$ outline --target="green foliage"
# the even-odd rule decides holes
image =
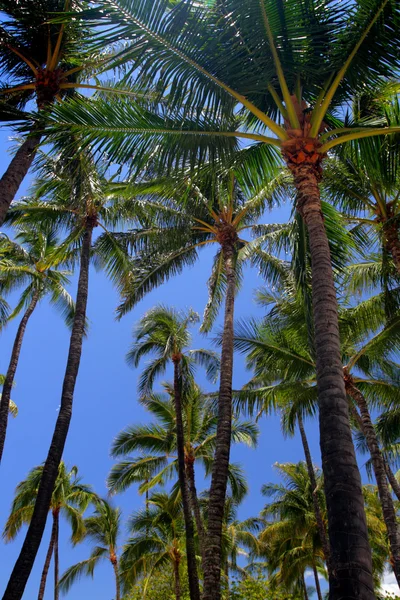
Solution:
[[[230,591],[230,600],[302,600],[303,596],[296,595],[283,591],[281,591],[271,587],[267,578],[260,574],[255,577],[247,577],[241,580],[235,580],[232,584]]]
[[[174,585],[174,579],[172,570],[167,566],[152,575],[150,582],[146,586],[146,582],[143,580],[133,585],[131,590],[124,596],[123,600],[142,600],[146,597],[146,600],[175,600]],[[182,575],[181,579],[182,583],[182,593],[181,600],[190,600],[186,570],[182,568]]]

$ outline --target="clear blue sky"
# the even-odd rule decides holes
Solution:
[[[135,399],[138,373],[127,366],[124,357],[131,341],[132,326],[144,312],[159,302],[180,308],[191,307],[202,314],[207,298],[206,282],[210,271],[213,250],[202,251],[200,261],[182,275],[173,279],[150,295],[129,315],[120,322],[115,322],[114,313],[118,296],[103,274],[91,270],[88,311],[90,329],[88,338],[84,343],[82,361],[75,394],[73,417],[64,456],[67,466],[77,465],[84,481],[91,484],[99,494],[106,494],[106,477],[113,463],[109,455],[110,445],[115,435],[128,424],[146,421],[147,415]],[[12,397],[19,407],[19,417],[10,420],[3,462],[1,466],[0,524],[3,529],[11,503],[15,487],[31,468],[45,459],[57,416],[69,339],[69,334],[57,313],[44,300],[28,325]],[[278,417],[269,417],[260,421],[261,434],[257,451],[241,447],[234,448],[232,459],[242,463],[248,478],[250,492],[240,509],[240,517],[255,515],[264,506],[260,490],[262,483],[278,480],[273,467],[275,462],[296,462],[304,458],[299,438],[283,439]],[[67,597],[71,600],[95,599],[108,600],[114,599],[114,584],[111,566],[105,562],[95,574],[94,580],[84,579],[73,587]],[[255,270],[248,270],[236,304],[236,318],[262,315],[254,300],[254,290],[264,284]],[[62,522],[60,534],[60,571],[88,557],[90,549],[84,543],[72,549],[68,541],[68,527]],[[15,541],[6,545],[0,542],[0,588],[3,592],[25,534],[25,528]],[[36,598],[50,531],[50,518],[39,554],[24,596],[28,600]],[[1,340],[0,373],[5,373],[13,340],[18,323],[14,322],[2,333]],[[140,507],[143,500],[133,487],[124,494],[113,499],[121,508],[125,520],[131,511]],[[234,386],[238,388],[248,381],[250,374],[246,371],[242,355],[235,355]],[[316,423],[308,422],[306,426],[314,462],[321,465]],[[0,131],[0,172],[4,171],[8,162],[9,132]],[[266,215],[265,222],[285,222],[290,214],[290,206],[285,206]],[[195,334],[193,347],[211,346],[211,339]],[[50,573],[45,599],[52,598],[52,573]],[[198,477],[199,489],[207,485]],[[26,193],[26,184],[19,195]],[[198,382],[205,382],[202,375]],[[70,291],[75,294],[74,285]]]

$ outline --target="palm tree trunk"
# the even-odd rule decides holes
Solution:
[[[35,157],[36,151],[41,139],[41,135],[34,133],[28,136],[24,142],[19,148],[10,163],[7,169],[0,180],[0,226],[3,224],[8,210],[21,184],[28,172]]]
[[[323,600],[320,584],[318,576],[318,572],[315,563],[313,563],[313,570],[315,583],[318,600]]]
[[[179,481],[182,499],[186,538],[186,547],[188,570],[188,574],[190,597],[191,600],[200,600],[200,592],[196,560],[196,553],[194,537],[194,526],[190,506],[188,487],[186,479],[185,464],[185,454],[184,447],[185,443],[182,413],[181,382],[180,367],[182,356],[180,353],[173,355],[174,373],[174,398],[176,418],[176,429]]]
[[[302,576],[302,584],[304,595],[304,600],[309,600],[309,598],[306,584],[304,574]]]
[[[234,245],[232,241],[223,244],[222,249],[227,283],[221,357],[221,368],[218,409],[218,418],[215,453],[213,466],[208,508],[208,526],[206,539],[203,600],[220,600],[221,594],[220,584],[221,576],[222,531],[229,466],[231,439],[232,417],[232,387],[233,365],[234,313],[235,281]]]
[[[54,548],[55,537],[56,527],[56,523],[53,515],[53,520],[51,536],[49,545],[42,573],[39,590],[38,596],[38,600],[43,600],[47,579],[47,577]]]
[[[351,599],[375,600],[370,550],[360,475],[357,464],[351,431],[342,369],[337,305],[328,240],[322,214],[317,169],[312,165],[303,163],[298,165],[290,164],[298,194],[297,207],[306,224],[311,254],[313,309],[319,412],[320,442],[328,516],[328,529],[331,553],[330,600]]]
[[[2,600],[21,600],[27,582],[33,566],[40,544],[45,527],[53,490],[64,448],[72,415],[73,395],[79,369],[85,326],[89,279],[89,264],[93,226],[87,225],[83,238],[78,286],[75,313],[70,339],[70,343],[61,397],[61,405],[50,447],[43,471],[32,517],[20,554],[16,562]]]
[[[181,588],[180,579],[179,566],[179,562],[175,561],[174,561],[173,565],[174,569],[174,574],[175,594],[175,598],[176,600],[180,600],[181,598]]]
[[[384,519],[388,535],[392,557],[392,564],[394,573],[398,584],[400,585],[400,538],[395,511],[392,498],[389,490],[385,467],[374,427],[369,412],[366,400],[361,392],[351,381],[347,379],[346,384],[346,390],[349,395],[355,402],[360,410],[362,425],[362,431],[366,439],[371,458],[376,481]]]
[[[0,404],[0,462],[1,462],[3,454],[7,429],[10,401],[11,393],[17,368],[24,336],[28,321],[36,306],[39,298],[39,291],[35,289],[30,303],[22,318],[17,331],[13,346],[9,365],[3,387]]]
[[[392,221],[384,224],[383,232],[384,240],[384,246],[386,250],[392,257],[395,267],[400,274],[400,243],[399,236],[398,225]]]
[[[312,495],[314,511],[321,543],[324,554],[327,567],[329,574],[330,568],[329,562],[330,560],[330,549],[325,527],[317,495],[317,484],[310,451],[301,413],[299,413],[297,419],[303,447],[306,460],[307,468],[312,487],[313,493]]]
[[[198,500],[197,491],[195,481],[194,458],[190,457],[190,460],[186,459],[186,471],[191,505],[193,514],[194,514],[202,559],[203,570],[204,569],[205,555],[204,540],[205,542],[205,535],[202,517],[201,516],[200,506]]]
[[[387,476],[389,482],[398,500],[400,500],[400,485],[397,480],[391,468],[389,463],[386,459],[384,455],[382,455],[384,462],[385,469]]]
[[[59,590],[58,586],[59,578],[59,511],[58,509],[54,511],[53,516],[56,526],[55,524],[56,533],[55,531],[54,552],[54,600],[58,600],[59,596]]]
[[[119,577],[118,562],[117,558],[115,554],[113,554],[110,559],[112,564],[115,576],[116,590],[116,596],[115,600],[120,600],[120,584]]]

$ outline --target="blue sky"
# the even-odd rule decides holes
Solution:
[[[202,314],[207,298],[206,282],[211,269],[213,248],[206,248],[195,265],[145,298],[134,311],[117,323],[114,314],[118,295],[104,275],[91,269],[90,277],[88,315],[90,326],[89,335],[84,343],[82,361],[75,394],[73,417],[64,456],[67,466],[77,465],[84,481],[92,485],[98,494],[107,494],[105,481],[113,462],[108,454],[114,435],[129,424],[146,421],[148,416],[136,400],[138,372],[127,366],[124,358],[131,342],[132,327],[145,311],[158,303],[184,308],[191,307]],[[0,525],[2,529],[8,514],[15,487],[31,468],[45,460],[57,415],[68,347],[69,334],[57,312],[43,301],[29,322],[16,378],[16,385],[12,396],[19,409],[19,417],[10,420],[3,461],[1,465]],[[299,437],[283,439],[280,429],[279,418],[272,416],[260,421],[260,436],[257,451],[237,446],[233,450],[231,459],[242,464],[248,478],[250,491],[239,512],[241,518],[257,514],[264,504],[260,489],[263,483],[278,480],[273,466],[275,462],[296,462],[304,459]],[[83,579],[71,589],[67,597],[71,600],[91,599],[110,600],[114,597],[114,584],[111,565],[105,563],[95,574],[94,579]],[[236,303],[236,318],[263,315],[254,300],[254,290],[264,284],[255,271],[248,269]],[[68,541],[68,527],[62,522],[60,534],[60,571],[89,556],[90,548],[84,543],[72,549]],[[15,541],[6,545],[0,542],[0,590],[4,589],[24,538],[25,528]],[[25,600],[36,598],[50,531],[50,518],[39,554],[24,595]],[[120,507],[125,521],[132,510],[138,509],[144,501],[133,487],[124,494],[113,499]],[[9,326],[1,335],[0,373],[5,373],[18,321]],[[249,380],[251,374],[245,369],[243,356],[235,355],[234,385],[237,389]],[[321,464],[316,422],[307,422],[306,426],[314,462]],[[0,172],[4,172],[9,159],[9,132],[1,131],[1,137]],[[288,204],[266,215],[264,222],[286,222],[292,209]],[[193,347],[211,347],[212,341],[194,331]],[[52,598],[52,574],[50,574],[45,599]],[[198,474],[198,488],[207,486]],[[201,373],[198,383],[207,385]],[[26,192],[28,180],[19,195]],[[75,294],[75,285],[71,286],[71,293]]]

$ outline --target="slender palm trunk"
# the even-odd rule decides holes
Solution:
[[[55,531],[54,550],[54,600],[59,600],[59,590],[58,586],[59,578],[59,511],[58,509],[54,511],[53,518],[54,518],[56,533]]]
[[[174,574],[175,595],[175,599],[177,600],[181,600],[181,588],[180,579],[179,566],[179,562],[175,560],[173,564]]]
[[[184,447],[185,443],[182,413],[181,383],[180,364],[182,355],[178,353],[173,356],[174,372],[174,398],[176,418],[176,431],[179,481],[182,499],[186,538],[186,548],[188,568],[188,575],[190,595],[190,600],[200,600],[200,592],[196,560],[196,553],[194,537],[194,526],[190,506],[188,487],[186,479],[185,464],[185,456]]]
[[[395,475],[392,470],[389,463],[386,458],[382,455],[383,457],[385,469],[387,476],[389,482],[398,500],[400,501],[400,485],[395,476]]]
[[[323,600],[323,598],[322,594],[319,580],[318,573],[315,563],[313,563],[313,570],[315,583],[318,600]]]
[[[38,596],[38,600],[43,600],[47,579],[47,577],[54,548],[55,539],[56,531],[56,523],[53,515],[53,520],[51,536],[49,545],[42,573],[39,590]]]
[[[72,415],[73,395],[79,369],[85,325],[89,278],[89,262],[93,227],[87,225],[83,239],[75,313],[72,330],[65,374],[63,384],[60,409],[48,454],[43,471],[32,517],[22,548],[11,575],[6,589],[3,596],[3,600],[21,600],[27,582],[33,566],[40,544],[45,527],[53,490],[64,448]]]
[[[3,387],[0,404],[0,462],[2,459],[7,429],[11,393],[17,368],[24,336],[28,321],[36,306],[39,298],[39,291],[35,290],[30,303],[21,320],[17,332],[13,346],[9,365]]]
[[[118,560],[115,554],[116,553],[113,553],[110,558],[113,568],[115,577],[116,591],[116,596],[115,600],[120,600],[120,584],[119,577]]]
[[[186,459],[186,471],[191,505],[193,514],[194,514],[202,559],[202,565],[204,570],[205,554],[205,547],[204,549],[205,536],[204,527],[199,504],[195,480],[194,461],[194,457],[190,457],[190,460]]]
[[[393,501],[389,490],[384,461],[380,450],[378,441],[365,398],[361,392],[351,381],[347,380],[346,387],[347,392],[351,398],[355,401],[360,411],[362,424],[362,431],[366,439],[371,458],[376,481],[384,519],[388,535],[392,557],[392,564],[394,573],[400,586],[400,536]]]
[[[324,554],[327,567],[329,574],[330,568],[330,552],[329,543],[326,532],[325,526],[322,515],[321,508],[318,501],[317,492],[317,484],[310,451],[302,417],[299,412],[298,419],[298,424],[305,456],[306,460],[307,468],[312,487],[313,492],[312,494],[314,511],[321,543]]]
[[[304,600],[309,600],[309,598],[306,584],[304,574],[302,576],[302,584],[304,596]]]
[[[221,594],[220,584],[221,576],[222,531],[229,466],[231,439],[232,415],[232,386],[233,364],[234,312],[235,280],[234,253],[234,246],[232,242],[226,242],[222,246],[227,284],[221,357],[221,368],[218,409],[218,419],[216,441],[216,447],[213,465],[208,510],[208,526],[206,540],[203,600],[220,600]]]
[[[8,210],[21,184],[28,172],[35,157],[36,151],[41,139],[40,135],[34,133],[28,136],[24,142],[19,148],[10,163],[7,169],[0,180],[0,226],[3,224]]]
[[[337,305],[328,240],[322,214],[317,170],[307,162],[297,165],[290,165],[298,195],[297,207],[304,220],[308,232],[312,267],[312,284],[314,328],[319,411],[320,441],[328,517],[328,528],[331,553],[330,600],[353,599],[375,600],[372,572],[372,564],[360,475],[357,464],[351,431],[342,369]]]

